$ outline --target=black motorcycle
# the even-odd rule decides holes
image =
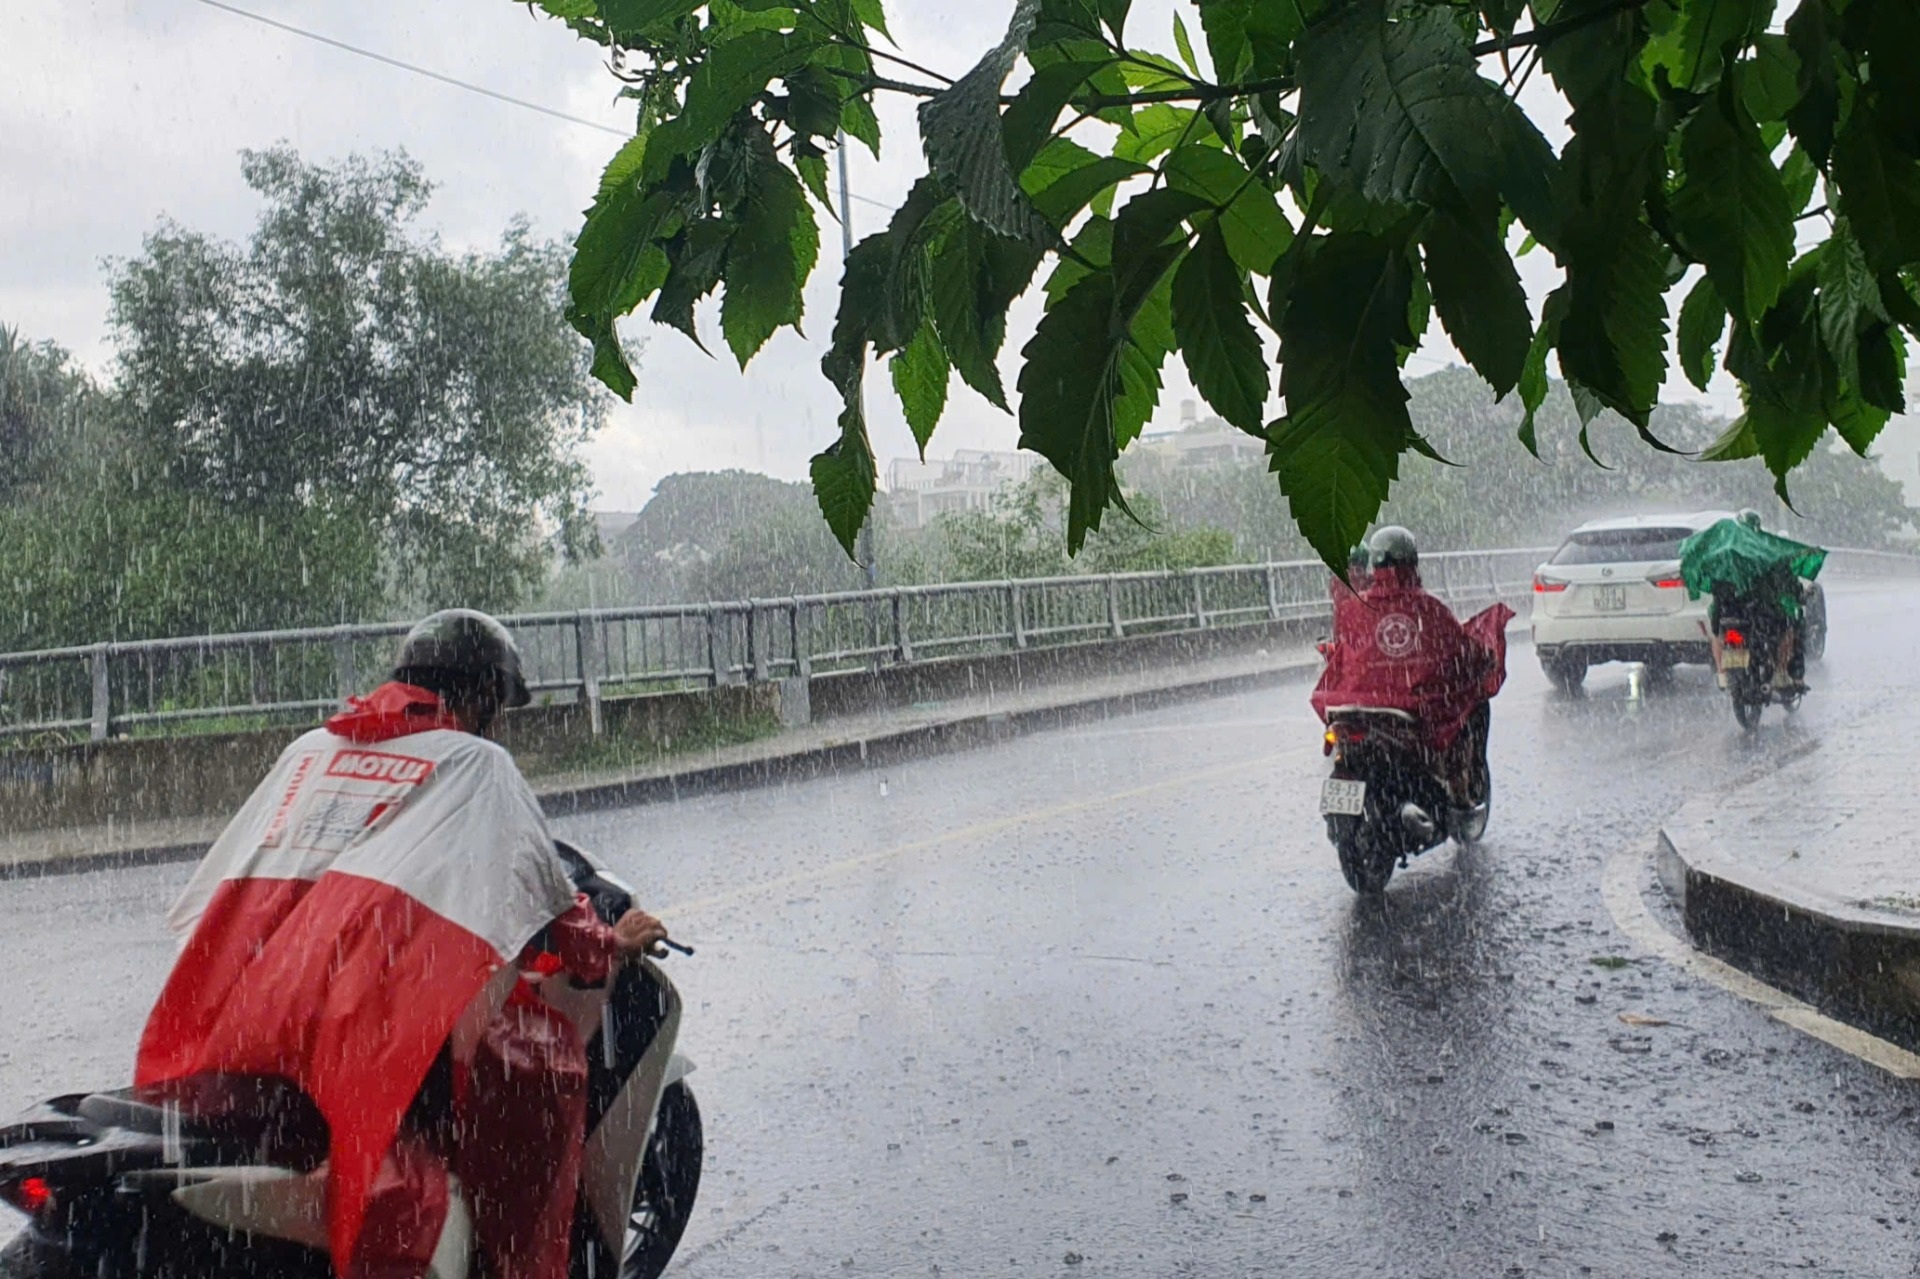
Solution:
[[[282,1080],[226,1078],[226,1096],[247,1095],[250,1104],[215,1119],[189,1118],[175,1105],[154,1105],[128,1090],[55,1096],[0,1130],[0,1199],[27,1215],[27,1228],[0,1253],[1,1279],[332,1279],[326,1244],[323,1162],[328,1148],[326,1123],[310,1100]],[[692,1066],[672,1053],[682,1004],[660,967],[645,960],[623,963],[611,983],[541,993],[578,1025],[598,1025],[587,1047],[590,1074],[586,1147],[570,1268],[573,1279],[658,1279],[690,1220],[702,1168],[703,1138],[699,1109],[684,1079]],[[631,890],[577,849],[559,846],[573,879],[609,924],[631,907]],[[473,1270],[472,1218],[456,1195],[429,1272],[430,1279],[463,1279]]]
[[[1474,753],[1470,803],[1457,803],[1442,775],[1442,762],[1426,746],[1412,715],[1387,708],[1349,707],[1329,711],[1324,745],[1334,764],[1323,786],[1320,806],[1345,879],[1355,892],[1369,896],[1383,892],[1394,872],[1411,858],[1451,839],[1466,847],[1482,839],[1490,816],[1492,784],[1485,757],[1489,708],[1485,703],[1469,719],[1462,748]]]
[[[1794,657],[1784,664],[1778,659],[1783,640],[1794,624],[1778,612],[1729,608],[1721,610],[1717,625],[1717,681],[1730,697],[1737,722],[1748,732],[1756,729],[1767,706],[1778,704],[1791,714],[1798,710],[1805,691],[1801,678],[1807,654],[1805,627],[1795,638]],[[1824,607],[1818,622],[1822,647],[1824,643]]]

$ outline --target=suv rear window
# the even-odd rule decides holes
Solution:
[[[1685,527],[1648,527],[1575,533],[1555,554],[1549,562],[1555,565],[1574,565],[1668,561],[1678,559],[1680,545],[1695,531]]]

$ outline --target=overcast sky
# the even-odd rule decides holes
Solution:
[[[251,229],[259,206],[240,178],[236,152],[286,140],[312,159],[333,160],[350,152],[402,147],[422,163],[438,190],[424,221],[453,247],[491,243],[512,215],[525,212],[542,234],[569,240],[617,136],[488,98],[246,19],[197,0],[64,0],[56,4],[0,4],[0,321],[71,347],[96,370],[107,363],[103,259],[134,254],[159,217],[238,239]],[[807,340],[783,331],[742,375],[706,319],[719,359],[707,358],[678,334],[636,319],[629,334],[645,337],[634,406],[618,406],[590,452],[605,509],[638,509],[660,478],[675,471],[743,467],[803,479],[808,457],[831,439],[837,404],[816,365],[830,326],[839,269],[838,226],[823,223],[821,263],[809,295]],[[234,0],[239,7],[609,127],[632,126],[595,48],[511,0]],[[1012,0],[889,0],[890,27],[907,55],[956,76],[1001,34]],[[909,103],[882,100],[887,145],[878,164],[856,146],[851,181],[857,194],[893,202],[923,169]],[[930,452],[939,457],[958,447],[1012,447],[1016,426],[955,380],[952,402]],[[896,408],[876,377],[870,402],[881,465],[914,447]],[[1175,0],[1137,0],[1130,24],[1137,43],[1166,49]],[[1176,358],[1155,428],[1177,426],[1180,401],[1194,394]],[[1543,75],[1527,103],[1556,146],[1565,134]],[[1426,372],[1456,358],[1437,327],[1409,372]],[[1552,278],[1541,253],[1522,263],[1536,306]],[[1005,366],[1028,335],[1038,310],[1029,302],[1016,313]],[[856,202],[855,236],[883,225],[887,210]],[[1698,399],[1680,378],[1669,378],[1669,396]],[[1711,398],[1725,411],[1734,403],[1724,391]]]

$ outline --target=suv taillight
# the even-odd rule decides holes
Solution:
[[[1568,582],[1552,579],[1536,574],[1533,580],[1533,589],[1535,593],[1554,593],[1563,592],[1568,589]]]

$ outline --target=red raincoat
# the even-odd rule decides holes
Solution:
[[[565,969],[588,983],[606,979],[617,950],[611,932],[566,882],[531,795],[498,748],[446,732],[458,724],[431,692],[389,683],[299,741],[214,848],[177,908],[194,929],[143,1034],[135,1082],[221,1108],[223,1073],[285,1076],[314,1098],[331,1128],[328,1231],[337,1271],[348,1279],[407,1279],[424,1271],[447,1216],[449,1161],[468,1191],[480,1254],[496,1279],[564,1279],[584,1135],[587,1066],[580,1034],[500,961],[538,978]],[[377,831],[408,821],[416,793],[461,766],[468,769],[460,820],[411,862],[372,862],[347,828]],[[478,1018],[474,1033],[456,1034],[452,1062],[453,1145],[400,1125],[406,1106],[465,1009]],[[313,815],[288,820],[312,787],[334,796]],[[518,852],[488,862],[471,857],[488,840],[508,840]],[[484,864],[515,882],[471,882],[463,868]],[[531,954],[521,944],[543,924],[553,953]],[[370,748],[430,732],[405,754]],[[488,912],[507,900],[522,902],[500,923]],[[495,972],[508,983],[504,997],[490,993]],[[515,938],[489,944],[475,929]]]
[[[1412,713],[1421,725],[1430,748],[1440,752],[1450,747],[1474,711],[1498,692],[1505,680],[1506,627],[1514,612],[1503,604],[1492,605],[1462,625],[1443,602],[1422,588],[1415,570],[1385,568],[1376,570],[1366,592],[1344,604],[1335,596],[1333,649],[1312,698],[1312,706],[1324,722],[1331,709],[1353,706],[1388,708]]]

